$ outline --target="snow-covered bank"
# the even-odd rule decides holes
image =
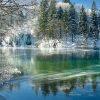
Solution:
[[[100,39],[97,40],[95,44],[94,40],[95,41],[93,38],[87,38],[87,39],[79,35],[75,36],[74,42],[72,42],[72,38],[70,37],[66,37],[69,39],[65,40],[67,39],[53,39],[43,40],[39,40],[36,42],[34,43],[37,44],[38,47],[41,48],[78,48],[76,47],[80,48],[78,47],[82,48],[80,47],[91,48],[100,48]]]
[[[9,67],[0,67],[0,82],[10,80],[13,76],[15,74],[20,74],[21,73],[17,68]]]
[[[41,48],[70,48],[75,47],[75,43],[65,41],[59,40],[61,41],[55,40],[53,40],[45,41],[41,40],[42,41],[39,41],[38,45],[39,43],[38,47]]]
[[[0,39],[1,43],[0,42],[1,46],[2,47],[24,47],[28,45],[33,46],[34,46],[34,43],[36,38],[34,37],[30,34],[19,34],[19,35],[11,37],[9,36],[4,37]]]
[[[0,47],[31,47],[35,48],[33,47],[38,48],[72,48],[83,47],[92,48],[96,47],[100,48],[100,39],[97,40],[96,44],[94,44],[94,39],[92,38],[88,38],[87,41],[84,37],[80,36],[76,36],[74,42],[71,41],[71,37],[68,37],[67,41],[66,39],[43,39],[40,40],[36,38],[38,37],[31,35],[33,34],[28,33],[24,33],[26,32],[16,35],[12,36],[13,37],[7,36],[0,38]]]

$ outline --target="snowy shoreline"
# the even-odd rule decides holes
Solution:
[[[30,34],[20,34],[20,35],[12,37],[7,36],[2,38],[0,38],[0,47],[9,47],[20,48],[18,47],[22,48],[25,47],[25,48],[29,47],[28,48],[32,47],[30,48],[100,48],[100,39],[98,40],[96,44],[94,44],[94,40],[91,38],[86,39],[88,40],[83,40],[85,39],[81,36],[76,36],[74,42],[71,41],[71,37],[70,37],[66,40],[65,38],[61,39],[37,39],[37,37],[35,37]]]

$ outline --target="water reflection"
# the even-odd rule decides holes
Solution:
[[[26,82],[26,86],[24,86],[24,88],[26,88],[25,90],[27,91],[27,87],[31,87],[32,91],[30,92],[34,91],[32,92],[35,93],[36,96],[39,96],[42,92],[42,95],[45,97],[50,95],[51,94],[55,95],[53,96],[58,96],[58,93],[61,92],[65,94],[66,96],[64,97],[73,95],[77,96],[77,94],[81,96],[82,94],[87,93],[87,97],[88,96],[96,92],[96,89],[99,93],[100,91],[100,75],[91,75],[89,76],[85,76],[74,78],[63,80],[58,80],[60,81],[54,80],[53,81],[42,79],[44,80],[39,81],[41,80],[31,80]],[[21,90],[23,88],[22,84],[24,83],[21,81],[16,81],[18,82],[14,81],[16,82],[10,82],[6,84],[1,88],[0,87],[0,91],[6,91],[7,94],[7,91],[6,90],[12,91],[10,92],[12,93],[19,90]],[[25,91],[21,91],[23,95],[24,92]],[[41,90],[41,93],[40,92]],[[9,95],[9,92],[8,93]]]
[[[27,94],[24,99],[24,100],[32,100],[33,96],[34,96],[38,99],[35,100],[44,100],[43,97],[48,97],[50,98],[46,100],[49,100],[53,98],[55,99],[55,97],[59,99],[56,100],[62,100],[61,96],[64,99],[68,97],[72,99],[73,98],[82,96],[86,97],[90,99],[89,97],[96,97],[94,96],[100,97],[99,93],[100,91],[100,51],[98,50],[90,50],[86,49],[82,50],[78,49],[74,50],[66,49],[68,50],[62,49],[64,50],[52,49],[47,49],[43,50],[37,49],[28,48],[28,49],[23,48],[15,49],[9,48],[5,48],[7,49],[0,49],[0,69],[3,69],[8,67],[9,65],[13,68],[17,68],[21,73],[20,73],[16,75],[12,75],[15,77],[10,77],[9,80],[1,80],[4,81],[0,83],[0,94],[4,95],[6,99],[7,98],[9,98],[4,94],[6,94],[10,95],[9,99],[6,100],[19,100],[18,96],[22,100],[23,98],[22,94],[26,93]],[[43,99],[39,99],[40,96]],[[19,95],[17,94],[15,93],[19,93]],[[14,95],[15,97],[11,96]]]
[[[49,73],[53,74],[54,73],[68,73],[70,75],[74,75],[76,73],[84,74],[82,72],[86,73],[89,72],[99,72],[100,70],[99,65],[100,67],[100,54],[98,50],[68,50],[62,49],[64,50],[52,49],[53,50],[46,49],[41,51],[40,49],[30,49],[32,48],[26,49],[21,48],[17,49],[5,48],[0,50],[0,67],[5,67],[12,66],[18,68],[21,72],[22,75],[31,75]]]
[[[99,75],[92,75],[90,76],[84,76],[75,78],[67,79],[68,80],[54,81],[44,80],[40,82],[36,81],[32,81],[28,82],[31,84],[29,85],[33,87],[31,88],[36,91],[37,95],[39,91],[39,87],[42,91],[42,94],[45,96],[50,94],[51,93],[54,95],[58,94],[57,93],[57,91],[61,91],[65,93],[67,95],[69,95],[71,91],[73,91],[75,89],[80,88],[78,87],[83,88],[84,88],[88,85],[92,86],[92,90],[90,90],[95,92],[98,84],[99,85],[100,85],[100,81],[96,79],[99,78],[100,78],[100,77],[97,76]]]

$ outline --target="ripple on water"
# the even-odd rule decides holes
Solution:
[[[85,76],[95,75],[100,74],[100,72],[90,71],[92,72],[86,72],[80,71],[82,72],[75,72],[77,73],[73,72],[71,73],[70,71],[70,74],[65,72],[63,73],[51,73],[41,74],[29,76],[25,75],[27,76],[23,76],[18,78],[12,79],[9,81],[8,82],[8,83],[19,82],[29,81],[33,80],[36,81],[36,80],[40,81],[44,80],[48,80],[48,82],[56,81],[59,80],[63,80],[75,78]]]

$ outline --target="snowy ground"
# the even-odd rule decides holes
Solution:
[[[35,48],[33,47],[38,48],[68,48],[83,47],[88,47],[93,48],[94,46],[94,40],[91,38],[87,39],[87,41],[85,41],[85,39],[83,37],[79,36],[75,37],[75,38],[74,42],[71,42],[71,38],[69,37],[67,40],[67,41],[64,39],[57,40],[57,39],[52,40],[54,39],[44,40],[37,40],[35,36],[34,38],[31,34],[19,34],[19,35],[12,37],[7,36],[2,38],[0,38],[0,42],[1,40],[0,44],[1,44],[0,46],[3,47],[31,47]],[[98,40],[96,45],[95,46],[99,48],[100,46],[100,40]]]

